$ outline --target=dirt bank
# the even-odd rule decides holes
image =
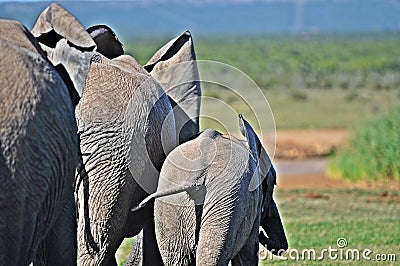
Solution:
[[[323,157],[329,155],[339,147],[347,142],[350,137],[349,131],[345,129],[295,129],[293,130],[277,130],[276,139],[276,148],[275,157],[276,159],[295,160],[307,158]]]
[[[367,189],[387,189],[400,190],[400,182],[379,183],[379,184],[367,182],[352,183],[339,179],[332,179],[326,173],[328,162],[326,156],[330,154],[341,146],[346,144],[350,139],[350,132],[344,129],[321,129],[299,130],[277,130],[277,147],[274,159],[274,164],[278,174],[277,189],[348,189],[352,188]]]

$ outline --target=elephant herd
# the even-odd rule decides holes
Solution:
[[[276,174],[266,151],[249,123],[240,114],[238,118],[243,140],[210,129],[200,132],[199,123],[201,91],[199,73],[191,34],[187,31],[166,44],[142,67],[133,57],[125,54],[122,45],[112,30],[103,24],[84,29],[78,20],[57,4],[51,4],[40,15],[31,31],[16,21],[0,19],[0,261],[2,265],[116,265],[115,254],[124,237],[137,237],[128,262],[146,265],[225,265],[257,265],[259,242],[276,255],[289,247],[273,196]]]

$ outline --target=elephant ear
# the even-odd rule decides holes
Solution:
[[[270,207],[273,202],[272,195],[273,197],[273,190],[276,183],[276,173],[274,168],[266,151],[262,145],[258,137],[249,123],[245,120],[241,114],[239,114],[239,124],[242,135],[246,137],[251,155],[257,164],[257,169],[250,182],[249,189],[251,191],[257,188],[261,183],[262,185],[263,194],[264,200],[263,205],[264,211],[268,209],[270,217],[274,217],[275,215],[274,209]],[[261,178],[258,177],[257,172],[258,170]]]
[[[169,42],[157,51],[154,55],[144,67],[163,87],[170,100],[174,113],[175,118],[179,144],[183,143],[189,140],[199,133],[199,119],[201,95],[201,91],[198,68],[196,58],[192,37],[188,30]]]
[[[96,45],[89,34],[82,26],[77,19],[57,4],[53,3],[42,12],[39,17],[31,32],[39,42],[42,48],[46,53],[48,58],[63,78],[65,83],[73,85],[73,90],[76,92],[74,98],[79,99],[81,97],[87,75],[90,65],[90,59],[92,58]]]
[[[87,29],[87,31],[96,44],[97,46],[96,51],[100,53],[110,59],[112,59],[124,54],[123,46],[114,32],[111,28],[106,25],[96,25]]]
[[[55,48],[56,44],[60,39],[64,38],[66,39],[75,46],[85,50],[91,50],[95,48],[96,44],[77,19],[59,5],[55,3],[53,3],[43,11],[38,18],[32,30],[32,34],[37,38],[39,42],[51,48]]]

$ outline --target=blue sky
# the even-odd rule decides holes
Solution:
[[[351,32],[384,31],[400,31],[400,0],[258,0],[201,0],[168,1],[164,0],[136,0],[134,1],[95,1],[57,1],[80,21],[86,27],[97,24],[107,24],[123,35],[160,34],[175,34],[189,29],[193,32],[202,34],[237,33],[314,32]],[[16,4],[4,4],[5,0],[0,0],[0,18],[13,19],[17,20],[24,24],[27,28],[31,28],[40,12],[54,0],[45,2],[36,0],[18,0],[13,2]],[[21,2],[30,2],[31,6],[22,8],[18,7]]]

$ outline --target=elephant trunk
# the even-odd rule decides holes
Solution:
[[[261,221],[261,226],[269,237],[265,236],[263,232],[260,232],[259,237],[259,242],[264,246],[272,253],[275,255],[283,255],[288,248],[288,244],[284,229],[282,223],[277,207],[274,201],[273,201],[270,208],[274,208],[275,216],[265,215]]]

